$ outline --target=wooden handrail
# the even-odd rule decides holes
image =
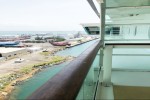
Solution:
[[[33,93],[26,99],[30,100],[32,99],[49,100],[70,100],[75,99],[81,87],[88,72],[94,60],[101,45],[100,41],[97,41],[87,49],[80,55],[74,60],[72,61],[58,73],[43,85]]]

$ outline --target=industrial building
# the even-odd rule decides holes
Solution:
[[[0,57],[5,57],[7,59],[17,56],[23,54],[27,53],[27,50],[24,48],[7,48],[1,47],[0,50]]]

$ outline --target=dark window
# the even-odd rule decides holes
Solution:
[[[2,54],[0,54],[0,57],[2,57]]]
[[[96,31],[96,34],[99,34],[99,31]]]
[[[112,27],[112,34],[119,35],[120,31],[120,27]]]
[[[108,35],[110,35],[111,28],[107,28],[106,30],[105,28],[105,33]]]

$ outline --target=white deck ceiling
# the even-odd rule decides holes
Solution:
[[[150,6],[150,0],[106,0],[106,7],[132,7],[135,6],[133,7],[142,6]]]
[[[150,23],[150,0],[106,0],[106,15],[110,16],[111,19],[109,20],[113,21],[109,23],[123,24],[127,24],[140,23]]]

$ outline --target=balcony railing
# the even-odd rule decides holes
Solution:
[[[42,86],[33,93],[26,99],[34,99],[49,100],[53,100],[57,99],[60,100],[67,99],[69,100],[76,99],[77,96],[84,81],[95,58],[98,52],[100,47],[101,47],[101,42],[99,41],[97,41],[87,49],[80,55],[74,60],[71,62],[65,67],[57,74],[48,81]]]

